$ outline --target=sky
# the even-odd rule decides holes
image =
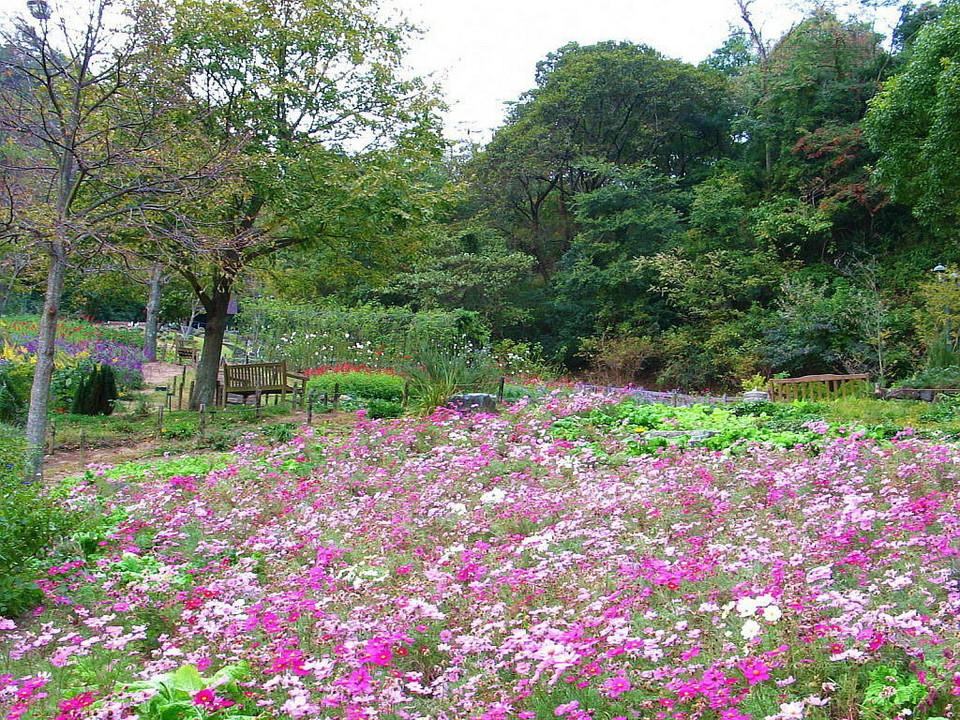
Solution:
[[[572,41],[587,44],[605,40],[624,40],[651,45],[666,55],[697,64],[723,43],[732,26],[741,25],[735,0],[382,0],[385,10],[399,11],[423,30],[412,42],[408,62],[412,73],[430,77],[441,86],[448,109],[445,118],[445,133],[451,139],[485,142],[505,117],[505,105],[533,86],[536,63],[548,53]],[[802,16],[801,0],[753,0],[754,20],[767,40],[774,40]],[[873,16],[877,30],[889,35],[898,13],[887,9]],[[27,0],[0,0],[0,16],[25,13]],[[846,4],[854,8],[857,0],[836,0],[842,15]],[[51,0],[55,6],[70,7],[73,0]]]
[[[670,56],[697,64],[723,43],[731,26],[740,24],[735,0],[459,0],[391,0],[392,4],[423,29],[424,34],[412,43],[409,64],[417,74],[430,75],[441,84],[450,109],[446,116],[446,134],[452,138],[485,141],[504,118],[504,103],[515,99],[533,86],[536,63],[548,53],[571,41],[587,44],[603,40],[625,40],[649,45]],[[801,16],[799,4],[788,0],[755,0],[753,14],[765,37],[774,40]],[[876,28],[888,35],[898,14],[888,9],[875,14]]]

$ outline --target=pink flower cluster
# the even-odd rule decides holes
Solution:
[[[903,435],[885,445],[857,436],[832,441],[819,453],[753,447],[737,455],[692,449],[634,458],[614,436],[598,444],[553,438],[552,422],[610,401],[597,395],[556,393],[535,406],[519,406],[500,416],[462,416],[444,410],[427,419],[358,422],[346,435],[304,435],[276,448],[239,446],[227,466],[202,477],[135,477],[109,498],[96,498],[94,485],[77,485],[69,502],[92,503],[125,518],[109,534],[98,558],[61,561],[42,581],[48,609],[32,622],[0,623],[0,642],[14,672],[0,680],[0,707],[9,718],[57,716],[61,720],[132,718],[145,697],[127,686],[192,664],[206,675],[234,665],[249,668],[238,693],[215,687],[191,696],[198,711],[270,718],[564,718],[568,720],[758,720],[815,716],[856,717],[864,697],[836,692],[838,677],[893,662],[926,688],[932,715],[958,717],[951,702],[960,691],[960,575],[959,449]],[[82,669],[105,666],[125,681],[98,687]],[[56,698],[50,679],[70,694]]]

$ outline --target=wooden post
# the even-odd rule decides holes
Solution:
[[[258,388],[255,392],[255,398],[256,418],[259,419],[261,418],[261,393]]]
[[[499,385],[497,399],[499,403],[502,403],[503,401],[505,389],[505,377],[502,375],[499,381]]]
[[[312,426],[313,412],[313,396],[312,392],[309,398],[306,403],[307,407],[307,424]]]
[[[333,402],[334,406],[338,406],[339,400],[339,383],[335,383],[333,395]]]

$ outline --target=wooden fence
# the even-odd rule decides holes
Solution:
[[[866,374],[853,374],[851,375],[814,375],[795,378],[777,379],[770,380],[770,390],[771,400],[788,402],[797,400],[820,401],[829,401],[844,397],[860,396],[870,392],[870,376]]]

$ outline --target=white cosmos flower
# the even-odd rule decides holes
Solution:
[[[777,623],[782,616],[782,610],[776,605],[769,605],[763,609],[763,616],[766,621],[770,623]]]
[[[751,618],[745,621],[741,630],[741,636],[746,640],[751,640],[757,637],[761,631],[761,627],[759,623]]]

